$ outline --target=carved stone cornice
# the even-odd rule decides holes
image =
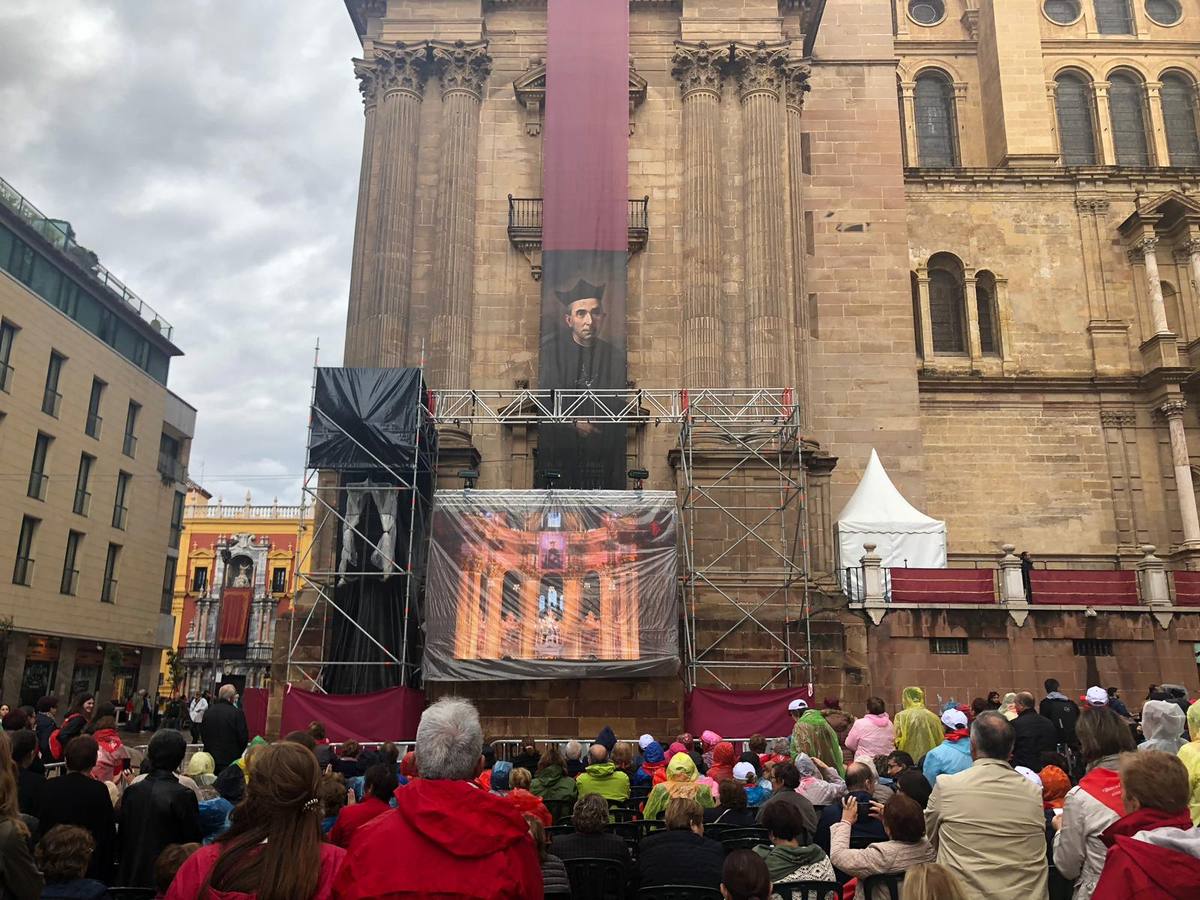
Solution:
[[[1196,238],[1185,242],[1180,245],[1179,250],[1190,258],[1196,256],[1200,255],[1200,238]]]
[[[766,94],[779,98],[783,89],[789,42],[768,43],[761,41],[753,45],[741,44],[731,44],[731,65],[738,84],[740,97],[743,101],[757,94]]]
[[[546,90],[546,66],[544,60],[534,56],[525,72],[512,82],[517,101],[526,110],[526,121],[525,126],[527,135],[535,137],[541,134],[544,111]],[[631,60],[629,74],[630,135],[634,130],[633,116],[635,111],[646,99],[648,88],[648,81],[637,72]]]
[[[1102,426],[1115,428],[1132,427],[1136,424],[1136,412],[1129,410],[1105,410],[1100,413],[1100,417]]]
[[[1173,398],[1164,402],[1157,407],[1157,411],[1168,419],[1176,417],[1182,417],[1188,405],[1186,400],[1182,398]]]
[[[487,51],[488,41],[468,42],[459,40],[452,42],[430,41],[433,64],[439,78],[444,96],[455,93],[466,93],[482,101],[484,87],[492,70],[492,59]]]
[[[811,73],[811,66],[797,61],[792,61],[785,66],[784,92],[786,104],[789,108],[799,111],[803,109],[805,96],[811,89],[810,79]]]
[[[681,94],[685,98],[698,93],[710,93],[719,98],[721,91],[726,65],[729,59],[729,48],[725,46],[714,48],[704,41],[695,43],[676,42],[674,54],[672,58],[672,75],[679,81]]]
[[[374,89],[380,98],[394,92],[405,92],[421,99],[430,70],[429,43],[409,44],[399,42],[393,45],[376,45],[370,65],[374,67]]]

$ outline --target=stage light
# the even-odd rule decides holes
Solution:
[[[465,469],[458,471],[457,476],[464,481],[464,490],[470,489],[474,488],[479,476],[478,470],[472,469]]]
[[[643,482],[649,478],[649,471],[645,469],[630,469],[627,473],[627,477],[635,482],[635,490],[642,490],[643,486]]]
[[[556,482],[562,477],[560,472],[556,470],[543,470],[542,474],[545,480],[547,489],[554,489]]]

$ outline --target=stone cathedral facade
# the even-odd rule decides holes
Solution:
[[[1159,621],[1149,611],[1040,609],[1024,619],[997,608],[892,608],[877,625],[837,591],[833,548],[832,523],[875,448],[907,499],[948,525],[950,566],[995,568],[1006,544],[1029,550],[1042,565],[1090,570],[1133,569],[1149,544],[1170,570],[1200,567],[1200,524],[1193,481],[1200,459],[1197,386],[1200,361],[1200,144],[1197,137],[1200,7],[1198,0],[630,0],[630,246],[627,335],[630,384],[648,388],[793,386],[804,412],[817,694],[882,695],[892,704],[906,682],[961,700],[994,689],[1036,688],[1052,674],[1072,689],[1101,681],[1141,695],[1149,681],[1196,685],[1200,624],[1182,608]],[[546,0],[345,0],[364,50],[354,65],[366,110],[345,365],[423,365],[433,389],[510,389],[537,384],[542,124],[545,90]],[[490,685],[475,696],[529,717],[531,733],[589,733],[588,700],[616,702],[626,719],[679,721],[679,684]],[[442,470],[478,464],[482,487],[532,487],[537,435],[499,428],[443,433]],[[671,435],[632,432],[628,457],[669,488]]]

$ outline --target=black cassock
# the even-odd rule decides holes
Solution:
[[[578,425],[544,425],[540,427],[538,468],[558,471],[562,476],[557,487],[588,489],[622,489],[625,481],[625,430],[623,425],[592,423],[594,430],[591,434],[582,433]],[[611,344],[598,340],[590,347],[581,347],[568,337],[558,337],[542,341],[539,387],[571,389],[622,389],[627,387],[624,356]],[[602,412],[602,407],[619,408],[622,404],[618,397],[605,402],[586,403],[579,408],[582,414]]]

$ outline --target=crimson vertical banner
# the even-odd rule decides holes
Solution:
[[[539,388],[614,390],[626,388],[626,301],[628,241],[628,0],[549,0],[543,185],[543,270]],[[560,473],[560,487],[590,489],[625,488],[625,427],[581,420],[571,425],[542,426],[539,430],[538,469]],[[602,401],[582,407],[583,414],[602,415],[608,404]]]

